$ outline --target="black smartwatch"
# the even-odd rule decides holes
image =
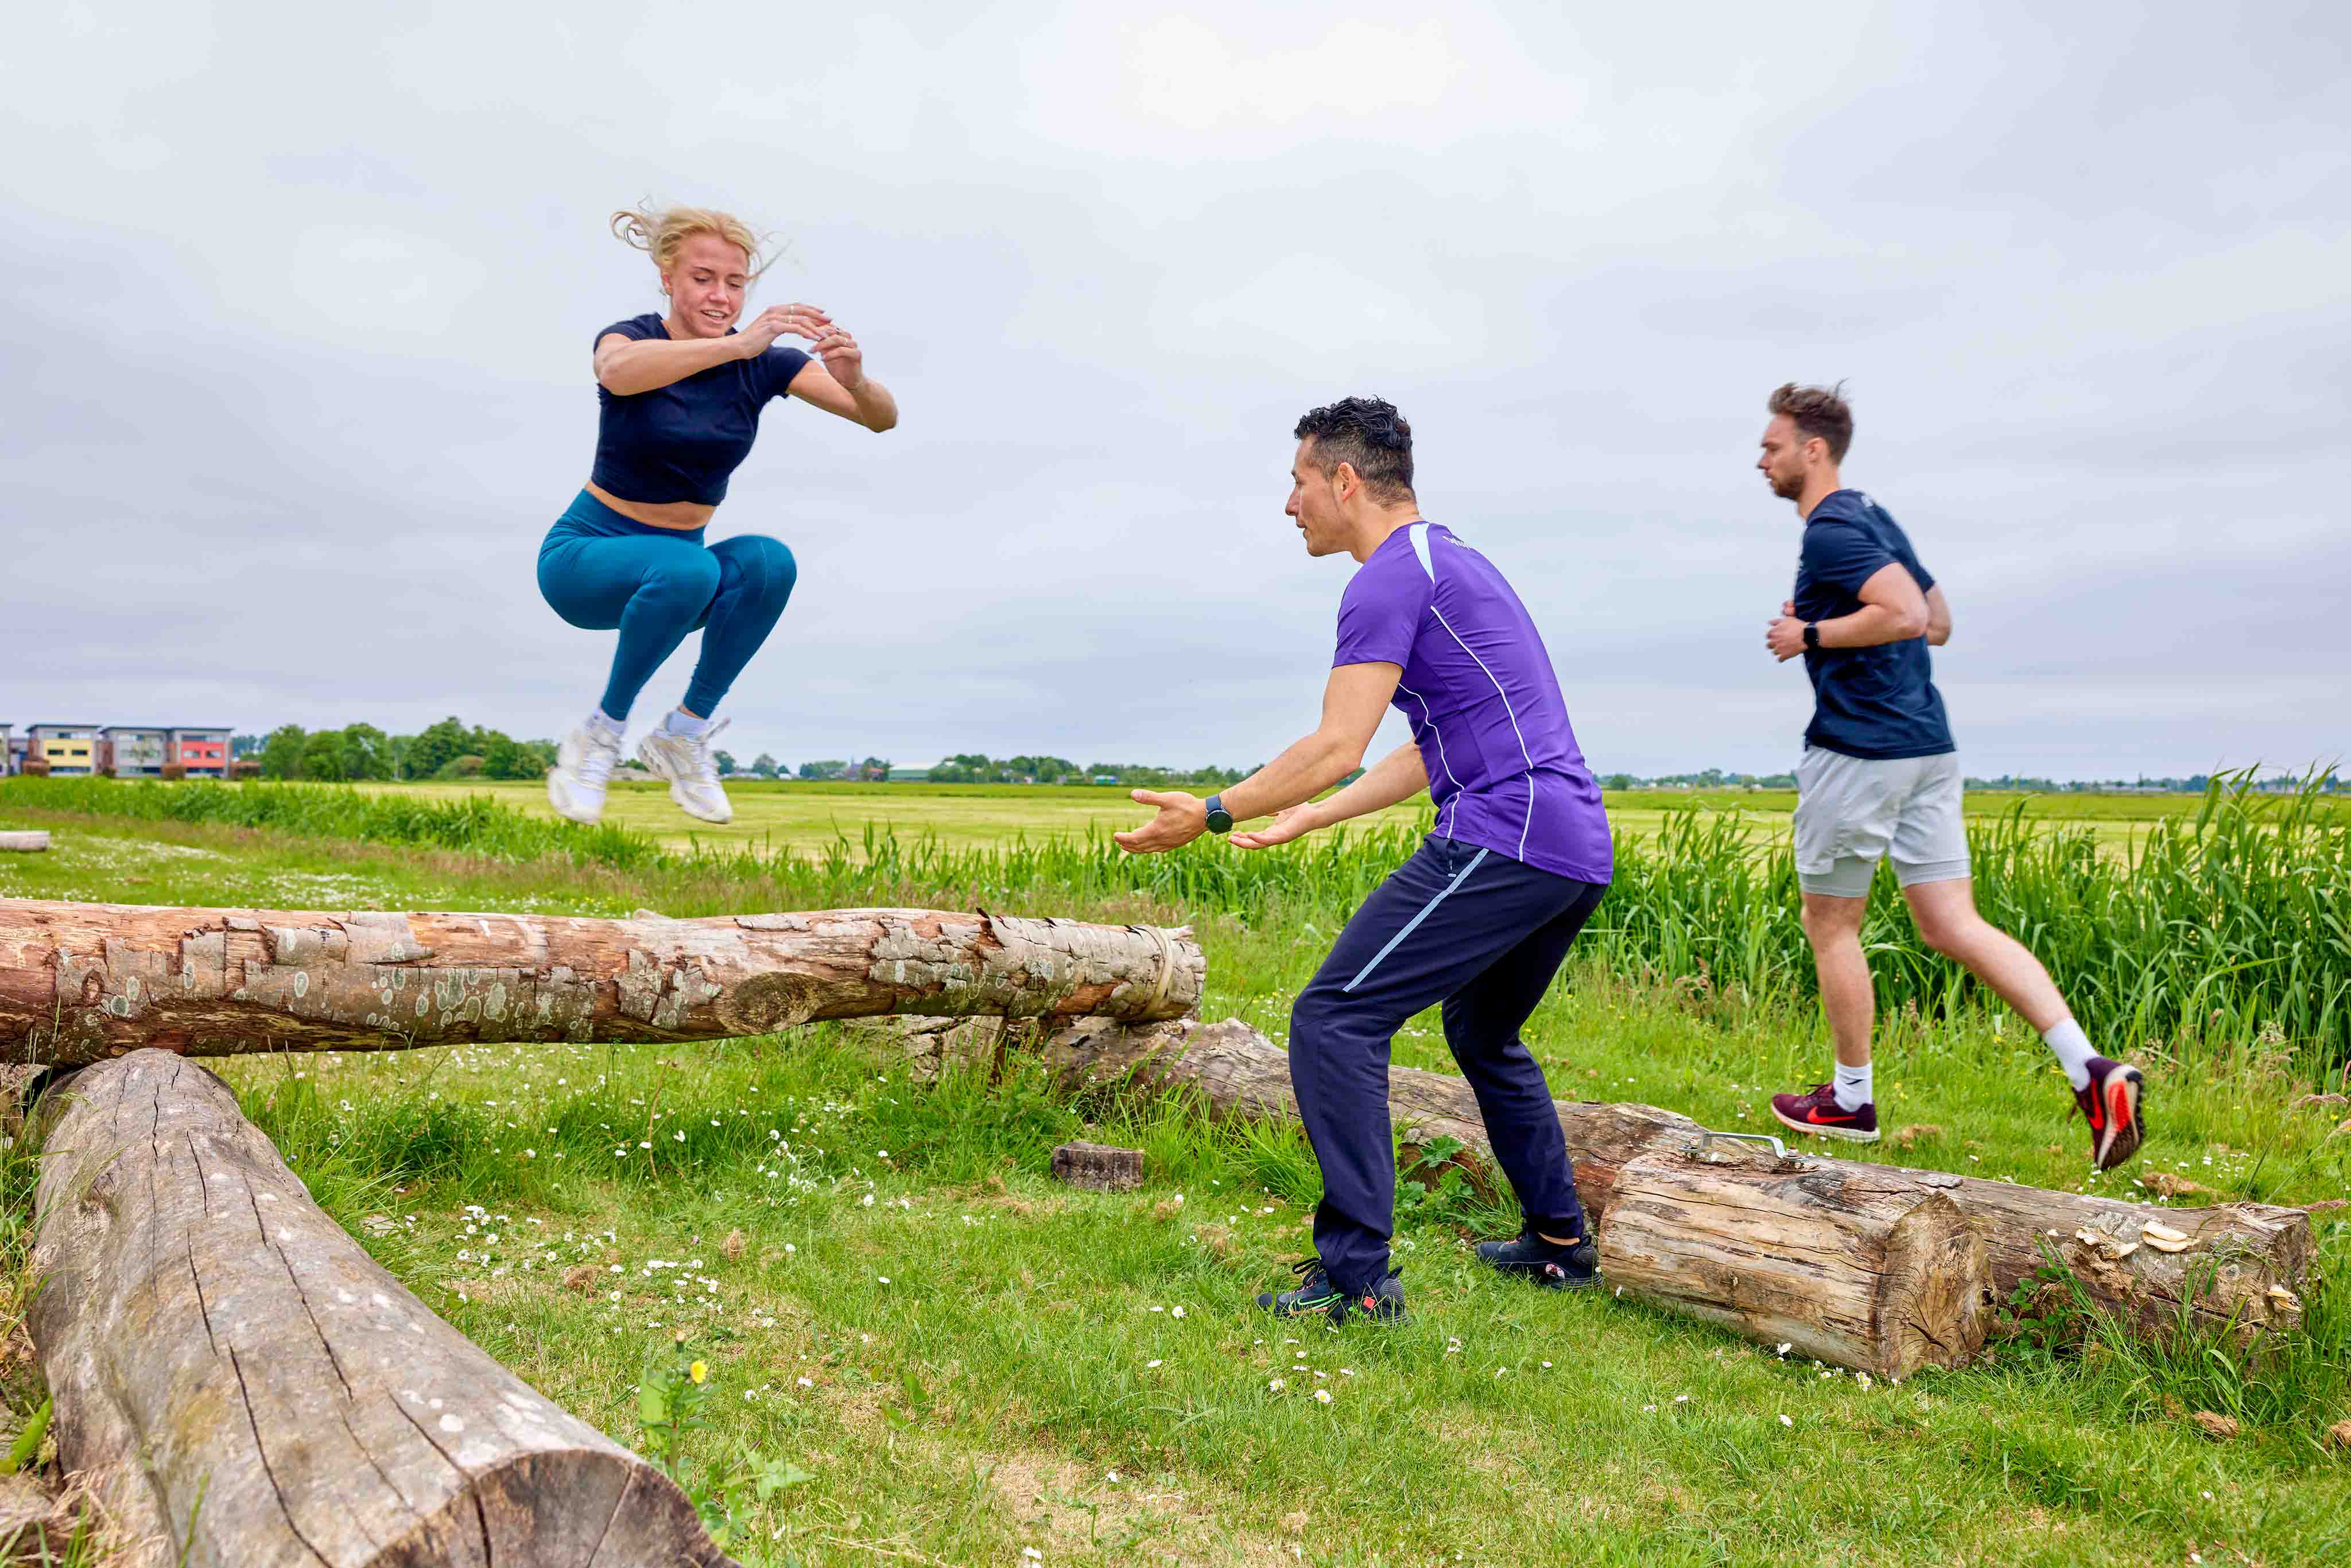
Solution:
[[[1802,644],[1807,651],[1821,651],[1819,626],[1817,622],[1806,622],[1802,631]]]
[[[1223,806],[1220,794],[1207,798],[1205,803],[1207,830],[1215,833],[1223,834],[1229,832],[1234,825],[1234,819]]]

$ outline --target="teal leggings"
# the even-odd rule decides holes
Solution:
[[[645,683],[691,631],[705,629],[700,653],[682,706],[707,718],[773,629],[796,584],[797,564],[789,548],[768,537],[734,537],[705,547],[703,531],[654,528],[622,516],[583,490],[546,535],[538,559],[538,583],[546,601],[565,621],[582,629],[619,631],[619,639],[601,706],[607,717],[623,721]]]

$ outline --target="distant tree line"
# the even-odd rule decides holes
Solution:
[[[929,768],[927,778],[933,782],[1069,784],[1099,782],[1142,786],[1196,784],[1220,786],[1237,782],[1256,769],[1208,766],[1188,768],[1102,762],[1080,765],[1067,758],[1044,755],[1018,755],[996,759],[981,754],[956,754]]]
[[[239,737],[256,744],[235,754],[257,758],[264,779],[329,781],[484,778],[496,779],[538,779],[554,764],[556,747],[552,740],[517,740],[496,729],[467,726],[453,715],[413,736],[393,736],[363,722],[337,729],[307,730],[298,725],[284,725],[262,737]]]
[[[890,760],[869,756],[862,761],[841,759],[819,759],[803,762],[797,770],[797,777],[805,780],[879,780],[887,779],[893,766]],[[781,767],[770,758],[762,758],[779,772]],[[754,773],[758,772],[758,763],[754,764]],[[773,773],[759,775],[772,778]]]

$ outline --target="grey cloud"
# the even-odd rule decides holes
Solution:
[[[1782,380],[1852,377],[1862,428],[1850,474],[1903,517],[1959,607],[1961,634],[1938,664],[1972,770],[2110,774],[2331,756],[2345,748],[2345,448],[2351,211],[2337,14],[2271,10],[2199,30],[2037,14],[1826,10],[1802,30],[1733,6],[1703,19],[1621,11],[1185,8],[1179,23],[1008,4],[944,27],[922,13],[826,19],[724,5],[704,20],[728,63],[681,75],[639,12],[475,10],[401,24],[186,6],[148,26],[37,18],[13,44],[0,113],[15,159],[0,287],[16,308],[0,434],[12,553],[0,608],[37,664],[0,678],[14,719],[43,710],[414,727],[452,710],[530,734],[558,731],[594,697],[610,642],[557,621],[531,580],[538,538],[582,478],[594,435],[590,335],[654,301],[645,263],[602,235],[607,211],[643,195],[733,204],[789,241],[761,297],[823,302],[856,329],[906,417],[883,438],[779,406],[713,529],[783,537],[803,563],[793,607],[731,703],[738,756],[1048,748],[1081,758],[1258,761],[1311,723],[1345,562],[1304,560],[1280,507],[1291,419],[1340,392],[1382,390],[1416,420],[1426,506],[1505,565],[1544,627],[1591,758],[1604,770],[1787,766],[1807,708],[1801,677],[1759,646],[1792,571],[1796,521],[1750,472],[1763,392]],[[1298,72],[1343,56],[1372,113],[1322,110]],[[674,695],[691,651],[655,678],[647,708]]]

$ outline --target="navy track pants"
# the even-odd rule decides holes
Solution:
[[[1412,1016],[1440,1001],[1447,1041],[1473,1090],[1495,1156],[1519,1198],[1530,1228],[1561,1239],[1582,1237],[1586,1226],[1547,1081],[1519,1035],[1606,888],[1533,868],[1494,851],[1433,835],[1356,910],[1323,966],[1293,1004],[1289,1047],[1293,1090],[1325,1184],[1313,1225],[1317,1250],[1334,1287],[1353,1295],[1368,1290],[1388,1271],[1396,1173],[1387,1094],[1392,1036]]]

